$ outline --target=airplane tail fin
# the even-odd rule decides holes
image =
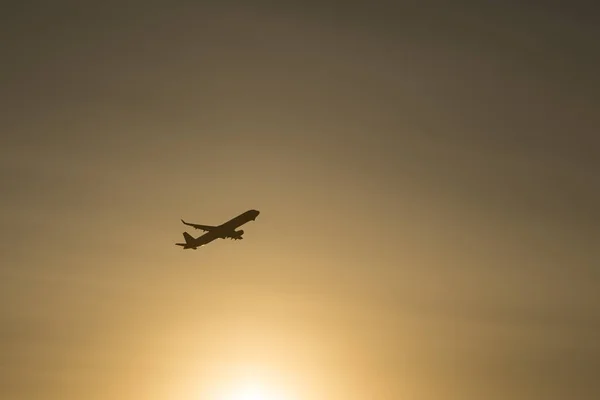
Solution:
[[[194,239],[189,233],[185,232],[183,232],[183,234],[186,244],[188,244],[194,240]]]
[[[175,245],[183,247],[184,249],[188,248],[192,248],[195,249],[195,247],[191,247],[191,245],[194,240],[194,239],[189,233],[185,232],[183,234],[185,241],[185,243],[175,243]]]

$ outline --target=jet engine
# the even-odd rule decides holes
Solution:
[[[243,230],[237,230],[239,231],[234,231],[234,234],[229,237],[234,240],[239,240],[243,239],[242,236],[244,232]]]

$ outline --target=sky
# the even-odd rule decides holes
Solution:
[[[600,338],[600,132],[597,25],[588,6],[541,6],[532,2],[437,2],[332,3],[204,2],[15,2],[2,13],[3,53],[0,102],[0,397],[15,400],[134,400],[359,400],[592,399],[599,398]],[[244,241],[218,240],[196,251],[177,248],[184,232],[200,235],[179,220],[215,226],[249,209],[262,211],[256,221],[244,225]],[[250,397],[246,384],[279,394]]]

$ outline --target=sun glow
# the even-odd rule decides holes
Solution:
[[[284,390],[284,386],[287,389],[292,389],[288,385],[280,385],[284,382],[262,379],[256,376],[242,378],[238,377],[231,379],[221,380],[212,395],[210,396],[211,400],[298,400],[297,396],[292,396],[288,390]]]
[[[231,393],[227,393],[224,400],[289,400],[269,390],[263,386],[255,382],[248,382],[232,390]]]

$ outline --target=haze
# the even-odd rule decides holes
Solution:
[[[482,400],[600,399],[600,303],[598,31],[591,9],[537,7],[526,2],[430,2],[345,6],[321,1],[283,6],[222,1],[193,5],[189,2],[38,2],[13,6],[2,13],[3,46],[0,157],[0,398],[7,399],[215,400],[218,394],[257,384],[282,393],[277,400]],[[186,227],[179,220],[216,225],[250,208],[262,211],[259,219],[246,225],[243,241],[220,240],[192,252],[175,246]]]

